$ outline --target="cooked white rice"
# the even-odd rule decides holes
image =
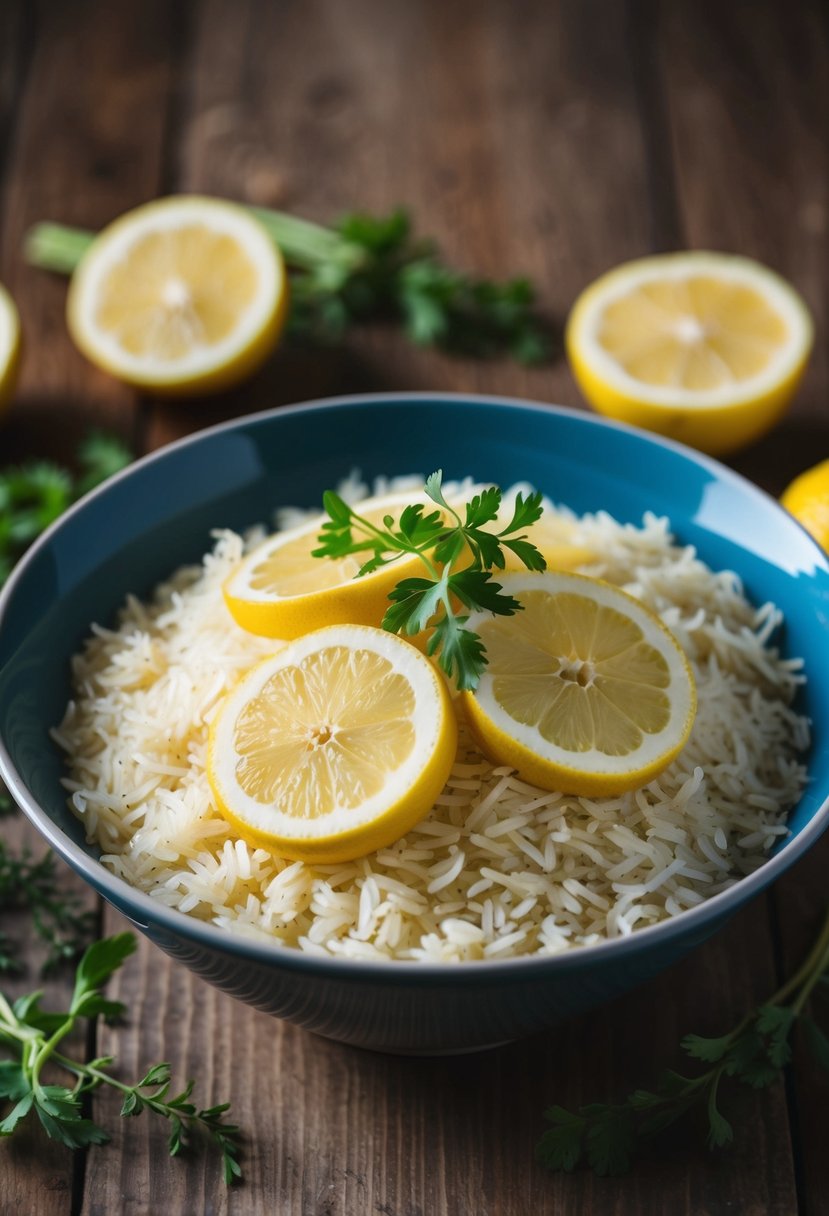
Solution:
[[[773,606],[751,607],[734,572],[712,573],[689,548],[673,544],[666,520],[647,515],[639,529],[600,513],[576,520],[573,541],[602,556],[583,570],[620,585],[661,615],[687,652],[697,681],[698,711],[689,742],[674,763],[648,786],[620,797],[588,799],[540,790],[486,760],[463,731],[454,770],[428,817],[393,846],[352,862],[315,866],[289,861],[237,838],[213,807],[205,770],[207,727],[224,693],[244,670],[273,648],[271,641],[248,635],[235,624],[224,605],[220,586],[247,546],[239,535],[221,531],[202,566],[179,570],[147,605],[130,597],[115,631],[98,627],[72,666],[76,695],[54,737],[69,755],[71,804],[110,870],[157,901],[233,932],[321,955],[442,962],[553,953],[623,935],[694,906],[762,865],[774,844],[787,834],[785,814],[799,796],[807,776],[797,754],[808,745],[808,724],[789,707],[802,676],[800,660],[782,658],[772,641],[781,616]],[[352,500],[368,491],[355,480],[345,491]],[[291,513],[281,513],[280,525],[297,521]]]

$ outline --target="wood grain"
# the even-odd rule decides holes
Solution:
[[[664,67],[686,225],[693,245],[728,249],[759,258],[779,271],[800,289],[814,316],[818,337],[806,378],[789,415],[775,432],[732,463],[776,495],[794,475],[828,454],[824,413],[829,387],[829,355],[824,337],[829,319],[826,268],[829,263],[829,153],[814,116],[829,113],[829,14],[824,5],[764,5],[747,21],[739,6],[725,13],[715,4],[674,6],[663,28]],[[829,1183],[829,1163],[821,1148],[829,1134],[828,1084],[798,1039],[789,1080],[801,1214],[817,1216],[824,1211]],[[789,974],[804,955],[826,911],[826,874],[829,846],[824,840],[775,888],[773,901],[779,930],[780,966]],[[733,206],[734,198],[753,200],[754,205]],[[719,87],[710,89],[712,71]]]
[[[89,368],[71,348],[62,323],[64,284],[24,267],[18,252],[26,226],[44,217],[97,226],[132,204],[167,190],[197,190],[286,208],[326,222],[353,205],[378,212],[403,202],[454,263],[490,275],[530,274],[556,331],[576,293],[599,272],[626,258],[686,241],[764,257],[800,286],[826,331],[826,135],[827,30],[819,5],[743,4],[526,0],[514,8],[492,0],[350,0],[206,0],[188,5],[42,1],[25,25],[22,3],[2,10],[0,28],[15,35],[0,47],[0,134],[11,132],[2,154],[0,273],[20,300],[30,346],[20,396],[2,434],[2,459],[38,451],[61,456],[90,421],[103,422],[151,448],[213,421],[292,400],[365,389],[434,388],[491,392],[580,404],[564,362],[531,372],[502,362],[482,365],[413,349],[382,326],[355,335],[339,350],[283,349],[249,385],[218,397],[171,406],[142,401]],[[96,1050],[113,1052],[126,1079],[160,1059],[170,1059],[177,1081],[196,1076],[199,1102],[229,1100],[247,1133],[244,1187],[225,1191],[214,1156],[198,1148],[178,1162],[166,1157],[166,1128],[149,1117],[120,1122],[114,1097],[96,1094],[95,1115],[115,1136],[76,1169],[52,1145],[0,1145],[15,1211],[96,1216],[180,1213],[425,1216],[520,1216],[529,1211],[563,1215],[819,1216],[827,1185],[825,1091],[799,1057],[785,1087],[731,1096],[738,1138],[728,1155],[709,1155],[696,1123],[666,1136],[629,1179],[547,1175],[532,1159],[545,1106],[620,1097],[675,1064],[682,1033],[720,1033],[769,990],[801,950],[822,901],[823,848],[770,903],[760,900],[681,965],[622,1000],[535,1039],[480,1056],[433,1062],[384,1057],[326,1042],[239,1005],[171,963],[145,940],[111,987],[132,1011],[128,1026],[99,1029]],[[826,353],[823,345],[787,424],[734,463],[773,491],[825,443]],[[124,925],[107,909],[106,932]]]

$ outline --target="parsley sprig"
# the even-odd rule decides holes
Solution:
[[[405,506],[398,521],[389,513],[379,527],[358,514],[332,490],[325,493],[322,501],[329,518],[323,525],[314,556],[339,558],[354,553],[364,558],[359,577],[389,565],[406,555],[416,555],[426,568],[427,577],[405,577],[389,593],[391,603],[382,620],[383,629],[412,636],[431,630],[427,648],[450,678],[454,677],[460,689],[475,689],[487,662],[481,637],[468,627],[469,612],[457,612],[457,603],[469,610],[511,616],[523,606],[492,577],[492,570],[505,568],[505,549],[514,553],[529,570],[544,571],[546,560],[523,532],[541,517],[542,493],[517,494],[511,520],[497,531],[486,527],[498,520],[502,491],[494,485],[474,495],[460,512],[445,499],[442,487],[442,469],[426,478],[425,493],[439,508],[431,512],[422,502]],[[465,556],[469,558],[465,565],[457,566]]]
[[[101,1016],[110,1021],[123,1015],[124,1006],[103,996],[102,987],[135,948],[135,935],[126,932],[90,945],[78,964],[69,1010],[59,1014],[41,1009],[41,992],[34,992],[11,1003],[0,992],[0,1044],[10,1058],[0,1061],[0,1099],[11,1105],[0,1124],[0,1135],[11,1136],[26,1117],[36,1115],[49,1137],[74,1150],[107,1143],[109,1134],[84,1114],[84,1095],[101,1086],[113,1088],[123,1095],[120,1115],[131,1118],[147,1111],[170,1121],[169,1153],[176,1157],[197,1133],[205,1136],[221,1153],[225,1182],[230,1183],[241,1177],[239,1127],[224,1120],[230,1104],[223,1103],[202,1109],[191,1101],[192,1081],[180,1092],[170,1095],[171,1072],[167,1062],[152,1066],[140,1080],[130,1085],[117,1079],[111,1072],[113,1057],[100,1057],[84,1063],[62,1053],[58,1048],[80,1021]],[[55,1064],[76,1078],[71,1086],[46,1081],[45,1070]]]
[[[637,1089],[621,1103],[589,1103],[572,1112],[556,1104],[544,1113],[551,1126],[544,1132],[537,1146],[537,1158],[551,1170],[569,1172],[584,1163],[598,1175],[625,1173],[630,1167],[633,1159],[656,1135],[691,1112],[702,1109],[707,1119],[707,1143],[713,1150],[731,1143],[735,1131],[720,1106],[723,1087],[733,1082],[758,1090],[774,1084],[791,1058],[791,1038],[795,1026],[800,1026],[804,1040],[818,1064],[829,1072],[829,1039],[815,1021],[803,1012],[816,987],[829,988],[829,915],[804,964],[770,998],[747,1014],[732,1030],[716,1038],[690,1034],[681,1041],[682,1050],[693,1060],[709,1066],[692,1077],[670,1070],[664,1073],[653,1090]]]
[[[434,243],[414,236],[409,214],[401,207],[382,217],[358,212],[347,215],[330,228],[284,212],[254,207],[250,209],[285,256],[291,276],[290,334],[304,341],[327,343],[339,341],[353,325],[374,321],[399,323],[410,342],[477,358],[508,356],[527,365],[548,361],[551,351],[548,328],[536,312],[533,286],[525,277],[496,282],[458,271],[446,264]],[[70,275],[94,239],[94,233],[51,223],[39,223],[28,233],[24,252],[31,265]]]

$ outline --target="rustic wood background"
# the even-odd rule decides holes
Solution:
[[[354,206],[379,211],[404,202],[455,263],[494,276],[529,273],[556,328],[579,290],[597,274],[631,255],[689,246],[738,252],[764,260],[797,284],[815,314],[818,338],[810,371],[790,416],[773,437],[734,458],[733,465],[773,493],[829,449],[827,345],[829,10],[818,0],[561,0],[204,0],[1,0],[0,5],[0,276],[20,303],[27,351],[18,398],[0,431],[0,460],[69,455],[90,424],[120,431],[141,453],[214,421],[276,404],[340,392],[413,388],[483,391],[582,405],[563,360],[540,370],[453,360],[413,349],[381,327],[324,353],[285,349],[243,391],[181,405],[156,405],[91,369],[68,341],[63,318],[65,283],[25,266],[20,249],[28,225],[47,218],[93,227],[160,193],[198,191],[283,207],[325,221]],[[712,1156],[694,1124],[667,1135],[630,1177],[551,1176],[533,1162],[544,1106],[620,1096],[676,1061],[680,1035],[726,1029],[799,958],[823,911],[828,842],[692,958],[623,1000],[535,1039],[477,1057],[425,1062],[377,1056],[324,1041],[241,1006],[191,976],[144,941],[114,987],[131,1008],[130,1024],[113,1032],[101,1026],[86,1051],[115,1054],[125,1077],[166,1058],[181,1079],[194,1075],[203,1101],[228,1099],[247,1132],[244,1185],[226,1192],[212,1155],[167,1159],[164,1130],[146,1117],[122,1123],[114,1099],[96,1095],[94,1114],[113,1134],[113,1145],[73,1156],[33,1132],[0,1146],[0,1211],[25,1216],[293,1213],[404,1216],[522,1216],[526,1213],[817,1216],[829,1210],[827,1083],[797,1048],[785,1081],[765,1093],[734,1093],[735,1146]],[[102,931],[123,927],[110,908],[99,909]],[[22,823],[3,831],[30,840]]]

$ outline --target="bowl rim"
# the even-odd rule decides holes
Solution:
[[[372,979],[403,986],[481,986],[492,982],[542,980],[552,974],[582,969],[610,957],[619,962],[650,947],[666,946],[675,938],[690,938],[692,946],[707,926],[747,903],[790,868],[817,840],[829,824],[829,797],[818,807],[805,827],[759,868],[694,907],[626,935],[548,955],[531,955],[457,963],[391,959],[360,959],[305,953],[300,948],[242,936],[163,904],[106,869],[100,861],[66,835],[28,791],[0,737],[0,775],[23,812],[60,857],[114,907],[155,940],[160,929],[174,939],[184,938],[202,947],[255,962],[345,982]],[[410,391],[359,393],[311,399],[235,417],[187,435],[137,459],[74,503],[29,547],[0,590],[0,629],[8,606],[30,563],[88,504],[143,468],[224,432],[253,424],[265,425],[279,416],[376,405],[446,402],[466,407],[487,406],[557,415],[586,426],[623,432],[648,446],[668,449],[760,502],[780,510],[811,544],[815,566],[829,573],[829,556],[790,513],[762,488],[715,459],[670,438],[573,407],[494,394]]]

